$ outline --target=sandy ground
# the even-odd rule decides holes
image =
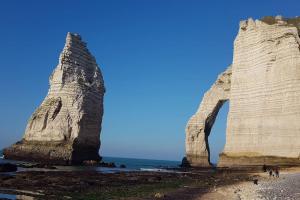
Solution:
[[[227,186],[223,186],[212,189],[212,191],[204,195],[196,200],[224,200],[228,199],[237,200],[294,200],[300,200],[300,169],[298,168],[291,169],[282,171],[279,178],[271,177],[266,173],[259,173],[258,184],[255,184],[251,181],[238,183],[233,185]]]

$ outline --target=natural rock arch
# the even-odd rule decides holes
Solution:
[[[188,162],[193,166],[203,166],[203,167],[211,165],[210,160],[210,152],[208,140],[212,127],[216,119],[218,113],[220,109],[227,100],[229,100],[231,85],[231,66],[229,66],[227,70],[218,76],[217,80],[210,89],[206,92],[200,105],[197,111],[190,119],[187,125],[186,130],[186,153]]]
[[[257,20],[249,19],[241,22],[238,34],[234,42],[234,49],[232,67],[218,77],[217,81],[205,95],[196,114],[190,119],[186,128],[186,148],[187,160],[191,166],[209,166],[209,147],[207,143],[207,139],[216,116],[223,102],[230,99],[226,131],[226,143],[218,163],[218,167],[231,167],[273,165],[300,165],[300,159],[299,155],[300,149],[300,93],[299,89],[300,83],[300,17],[288,19],[279,16],[274,18],[270,17]]]

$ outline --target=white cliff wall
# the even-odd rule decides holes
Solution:
[[[59,63],[53,72],[50,78],[50,87],[47,96],[41,105],[33,114],[28,123],[24,137],[25,140],[32,141],[58,141],[73,140],[76,138],[81,141],[90,144],[98,145],[100,140],[99,137],[103,112],[103,104],[104,84],[102,76],[94,58],[90,53],[86,47],[86,43],[84,43],[79,35],[68,33],[65,46],[60,56]]]
[[[42,103],[32,115],[28,122],[23,140],[4,151],[4,155],[8,158],[39,161],[44,160],[48,162],[65,163],[81,162],[86,159],[92,159],[99,160],[100,135],[103,112],[103,97],[105,91],[103,77],[94,57],[90,53],[86,46],[86,43],[82,41],[80,36],[76,34],[68,33],[63,51],[60,55],[59,62],[49,79],[50,83],[50,87],[47,95]]]
[[[227,123],[227,131],[225,148],[220,162],[220,166],[247,164],[251,164],[251,160],[236,161],[226,158],[245,157],[262,157],[287,158],[295,159],[294,162],[299,162],[300,148],[300,45],[299,32],[295,26],[279,19],[274,23],[270,25],[261,21],[249,19],[241,22],[239,32],[234,43],[234,55],[232,67],[232,78],[230,102],[230,108]],[[257,164],[271,161],[265,159],[257,160]]]

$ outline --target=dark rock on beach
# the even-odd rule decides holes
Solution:
[[[115,168],[116,166],[117,165],[113,162],[102,162],[104,161],[100,162],[95,160],[85,160],[87,161],[83,161],[83,165],[88,166],[95,166],[100,167]]]
[[[105,163],[106,162],[101,162],[100,165],[100,167],[115,168],[116,167],[115,163],[111,162]]]
[[[16,165],[19,167],[24,168],[36,168],[51,169],[57,169],[56,167],[51,165],[39,163],[21,163]]]
[[[126,168],[126,165],[122,164],[121,163],[120,168]]]
[[[182,162],[180,166],[180,167],[187,168],[191,167],[191,166],[186,157],[185,156],[182,160]]]

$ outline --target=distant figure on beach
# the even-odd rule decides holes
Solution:
[[[258,185],[258,179],[254,179],[253,181],[255,185]]]
[[[271,168],[269,172],[269,177],[272,177],[273,173]]]
[[[276,168],[275,173],[277,178],[279,178],[279,170],[280,169]]]

